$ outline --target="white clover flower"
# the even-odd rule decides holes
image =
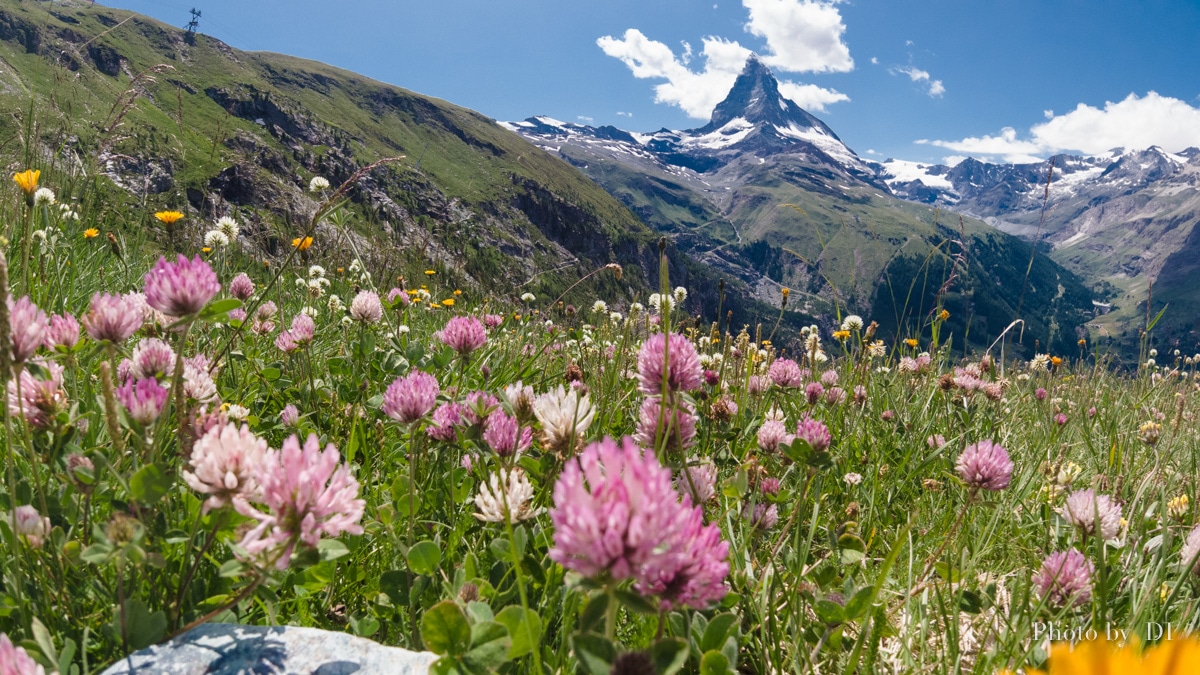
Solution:
[[[424,302],[428,302],[431,298],[431,294],[425,289],[417,289],[417,296]]]
[[[362,267],[360,262],[358,258],[355,258],[350,264],[348,268],[349,272],[355,273],[361,271]]]
[[[474,501],[478,512],[473,515],[480,520],[486,522],[503,522],[516,523],[537,515],[537,511],[531,507],[533,489],[523,470],[517,467],[511,470],[501,470],[491,475],[487,483],[482,483]]]
[[[37,229],[32,233],[32,237],[41,241],[45,242],[47,238],[47,234],[45,230],[41,229]]]
[[[240,233],[240,225],[235,219],[229,216],[223,216],[216,221],[216,229],[223,233],[227,237],[230,242],[237,240]]]
[[[655,293],[650,296],[647,303],[656,314],[661,314],[664,310],[669,311],[673,310],[675,305],[675,300],[671,296]]]
[[[250,412],[247,407],[237,404],[231,404],[226,412],[227,417],[232,420],[243,420],[247,418]]]
[[[56,203],[56,197],[54,192],[49,188],[43,187],[36,190],[34,194],[34,200],[36,205],[48,204],[52,205]]]
[[[322,278],[326,276],[326,272],[325,268],[320,265],[314,265],[310,266],[308,271],[308,275],[309,279]]]
[[[712,363],[712,356],[708,354],[701,354],[699,357],[699,361],[701,366],[706,369],[710,367]]]
[[[314,176],[309,182],[309,192],[316,193],[326,190],[330,187],[330,183],[326,178],[319,176]]]
[[[675,303],[683,303],[686,299],[688,295],[688,290],[684,287],[680,286],[673,289],[673,295]]]
[[[629,315],[631,319],[635,318],[639,314],[645,311],[645,307],[641,303],[635,302],[629,306]]]
[[[319,317],[319,311],[316,307],[310,306],[305,306],[300,313],[308,315],[311,318],[315,319]]]
[[[611,322],[615,324],[620,324],[623,320],[623,315],[619,312],[614,311],[609,314],[609,318]]]
[[[848,473],[844,476],[844,480],[848,485],[855,486],[860,484],[862,480],[862,476],[860,474],[851,472],[852,473]]]
[[[891,372],[891,368],[886,366],[880,366],[876,368],[876,372],[883,374],[887,374]]]
[[[723,354],[717,353],[712,355],[712,361],[714,370],[715,369],[719,368],[723,362]]]
[[[1158,350],[1155,348],[1153,348],[1149,350],[1149,356],[1153,358],[1154,358],[1158,356]]]
[[[875,358],[880,358],[886,355],[886,348],[882,340],[877,340],[867,347],[868,357]]]
[[[205,246],[212,248],[223,248],[229,245],[230,241],[228,237],[220,230],[211,230],[206,233],[204,237]]]
[[[342,312],[344,308],[344,304],[338,295],[334,294],[329,296],[327,303],[327,307],[331,313],[336,314]]]
[[[851,314],[845,317],[841,325],[841,330],[846,331],[858,331],[862,329],[864,325],[864,321],[860,316]]]
[[[410,332],[410,328],[406,325],[402,324],[396,328],[396,333],[399,335],[405,335]]]
[[[534,294],[527,292],[521,295],[520,298],[523,302],[530,303],[535,302],[536,298]]]
[[[77,221],[80,219],[80,215],[75,211],[68,208],[62,212],[61,217],[66,220],[73,221]]]
[[[350,326],[354,324],[353,318],[348,315],[343,316],[341,321],[344,326]]]
[[[1145,363],[1145,367],[1151,369],[1155,368],[1157,364],[1154,358],[1148,358]]]
[[[595,415],[588,394],[580,395],[578,391],[572,388],[565,388],[560,385],[556,389],[539,396],[533,401],[533,413],[542,425],[544,441],[547,446],[564,452],[570,449],[565,446],[573,439],[583,438]]]
[[[607,312],[607,305],[605,301],[601,300],[596,300],[592,306],[591,311],[596,314],[603,314]]]
[[[1051,359],[1049,355],[1045,354],[1036,354],[1034,358],[1029,363],[1029,370],[1039,372],[1044,372],[1049,370]]]
[[[764,421],[773,421],[786,422],[786,415],[778,406],[774,406],[769,410],[768,410],[764,417]]]
[[[817,350],[813,355],[813,359],[815,363],[824,363],[828,361],[828,357],[826,353],[821,350]]]

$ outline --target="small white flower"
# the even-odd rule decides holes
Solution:
[[[37,239],[43,242],[46,241],[47,235],[46,231],[41,229],[37,229],[32,234],[33,238]]]
[[[338,295],[335,294],[330,296],[327,302],[327,306],[330,312],[334,314],[341,312],[344,308],[344,304]]]
[[[530,303],[535,302],[536,298],[534,294],[527,292],[521,295],[520,298],[523,302]]]
[[[396,329],[396,333],[399,335],[405,335],[410,332],[410,328],[406,325],[401,324]]]
[[[1036,354],[1034,358],[1029,363],[1029,370],[1033,371],[1042,372],[1048,371],[1051,361],[1050,355],[1044,354]]]
[[[321,278],[326,277],[326,272],[325,268],[319,265],[311,265],[308,271],[308,275],[310,279]]]
[[[349,326],[353,325],[354,321],[351,316],[345,315],[347,316],[343,316],[341,321],[344,326]]]
[[[860,484],[862,480],[862,476],[860,474],[851,472],[852,473],[847,473],[844,477],[845,482],[849,485],[855,486]]]
[[[656,314],[661,314],[664,310],[669,311],[674,309],[675,301],[671,296],[655,293],[650,296],[647,303]]]
[[[1156,367],[1156,362],[1154,358],[1148,358],[1145,363],[1145,367],[1151,369]]]
[[[235,241],[238,237],[240,233],[240,225],[235,219],[229,216],[223,216],[216,222],[216,229],[223,233],[227,237],[230,242]]]
[[[609,318],[611,322],[615,324],[620,324],[623,320],[623,315],[619,312],[614,311],[609,314]]]
[[[605,301],[601,300],[597,300],[593,303],[591,311],[597,314],[603,314],[607,312],[607,305]]]
[[[482,483],[474,501],[478,512],[473,515],[480,520],[487,522],[503,522],[516,523],[537,515],[537,510],[530,508],[534,490],[521,468],[515,468],[507,471],[503,469],[491,475],[487,483]]]
[[[1158,355],[1158,350],[1154,348],[1151,348],[1149,352],[1149,356],[1153,358],[1157,357]]]
[[[330,183],[326,178],[319,176],[314,176],[309,183],[309,191],[313,193],[324,191],[330,187]]]
[[[864,321],[860,316],[851,314],[845,317],[841,325],[841,330],[846,331],[857,331],[862,329],[864,325]]]
[[[223,248],[229,245],[230,241],[226,234],[219,230],[211,230],[206,233],[204,239],[205,246],[212,248]]]
[[[645,307],[641,303],[633,302],[629,307],[629,314],[631,319],[645,310]]]
[[[47,204],[56,204],[56,198],[55,193],[50,188],[43,187],[36,190],[34,194],[34,200],[36,205]]]
[[[585,394],[581,396],[577,390],[564,388],[560,385],[556,389],[537,397],[533,402],[533,413],[541,424],[546,445],[561,450],[570,450],[564,446],[573,438],[578,439],[583,438],[586,431],[594,419],[595,411],[592,407],[589,395]]]
[[[683,303],[686,299],[688,295],[688,291],[685,287],[679,286],[681,287],[676,287],[673,291],[674,301],[677,303]]]
[[[300,312],[307,315],[311,318],[315,319],[319,317],[319,311],[316,307],[310,306],[305,306]]]
[[[237,404],[231,404],[226,412],[227,417],[232,420],[242,420],[246,419],[250,412],[247,407]]]

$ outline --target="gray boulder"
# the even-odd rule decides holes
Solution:
[[[437,656],[427,652],[415,652],[384,646],[360,637],[310,628],[249,626],[233,624],[205,624],[168,642],[134,653],[111,666],[102,675],[351,675],[426,675]]]

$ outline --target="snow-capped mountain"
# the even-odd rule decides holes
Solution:
[[[595,127],[560,121],[547,117],[532,117],[520,122],[500,122],[502,126],[516,132],[550,152],[558,152],[564,144],[585,147],[597,152],[658,163],[663,170],[674,173],[678,167],[698,173],[708,173],[749,155],[764,158],[779,154],[808,155],[809,159],[846,173],[849,177],[882,187],[876,180],[874,167],[860,158],[823,122],[783,96],[771,71],[752,54],[727,97],[715,108],[708,125],[690,130],[663,129],[648,133],[628,132],[612,126]]]
[[[1174,154],[1156,146],[1140,150],[1116,149],[1098,156],[1059,155],[1035,164],[992,164],[969,158],[953,166],[924,164],[892,159],[878,165],[880,175],[895,194],[910,200],[940,206],[982,219],[1000,230],[1052,246],[1051,257],[1085,278],[1104,296],[1103,309],[1114,309],[1112,320],[1145,321],[1145,300],[1153,293],[1156,309],[1169,300],[1173,306],[1161,325],[1177,339],[1200,342],[1200,327],[1192,317],[1200,306],[1200,294],[1194,281],[1200,249],[1200,149],[1192,148]],[[1102,321],[1094,325],[1108,335],[1116,332]]]
[[[638,133],[607,126],[594,127],[542,117],[499,123],[546,151],[572,164],[697,260],[751,286],[760,300],[778,305],[782,287],[791,288],[788,309],[826,318],[849,310],[884,321],[883,334],[912,331],[922,307],[931,307],[943,276],[921,272],[928,264],[951,264],[943,253],[961,234],[935,223],[935,208],[898,199],[882,179],[878,165],[861,159],[828,125],[782,95],[770,69],[751,56],[725,99],[716,106],[708,123],[699,128]],[[994,336],[1012,321],[1018,292],[1000,284],[1000,276],[1029,263],[1029,246],[976,220],[965,220],[967,241],[974,242],[980,264],[972,267],[970,284],[981,289],[1001,288],[1003,292],[962,293],[963,306],[950,311],[964,323],[956,327],[957,335]],[[1030,349],[1034,339],[1071,345],[1079,338],[1072,329],[1092,307],[1089,293],[1073,275],[1038,254],[1039,288],[1066,288],[1062,301],[1052,308],[1050,296],[1037,295],[1039,325],[1028,332]],[[911,289],[898,302],[895,288]],[[1053,333],[1050,321],[1066,328]]]

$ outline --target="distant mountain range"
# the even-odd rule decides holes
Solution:
[[[539,117],[500,123],[546,151],[573,164],[655,228],[674,236],[678,245],[699,260],[747,283],[765,301],[777,300],[783,285],[797,291],[803,311],[828,318],[851,311],[875,318],[893,335],[914,335],[939,298],[951,308],[956,336],[983,347],[1019,314],[1027,319],[1026,343],[1072,350],[1094,308],[1091,293],[1078,277],[1037,252],[1028,284],[1012,284],[1014,277],[1023,279],[1031,256],[1030,244],[974,218],[947,214],[892,190],[882,166],[859,157],[829,126],[781,95],[771,71],[752,55],[725,99],[715,108],[709,123],[696,129],[636,133],[609,126],[594,127]]]
[[[1190,148],[1174,154],[1156,146],[1141,150],[1115,149],[1101,156],[1059,155],[1037,164],[989,164],[970,158],[950,167],[889,160],[880,165],[880,175],[896,195],[915,201],[943,206],[982,219],[1001,230],[1045,245],[1051,257],[1087,280],[1097,292],[1099,306],[1106,314],[1090,322],[1094,334],[1123,337],[1127,343],[1137,340],[1136,328],[1145,324],[1149,300],[1151,317],[1170,302],[1158,331],[1165,344],[1196,350],[1200,289],[1195,277],[1200,251],[1200,149]]]

